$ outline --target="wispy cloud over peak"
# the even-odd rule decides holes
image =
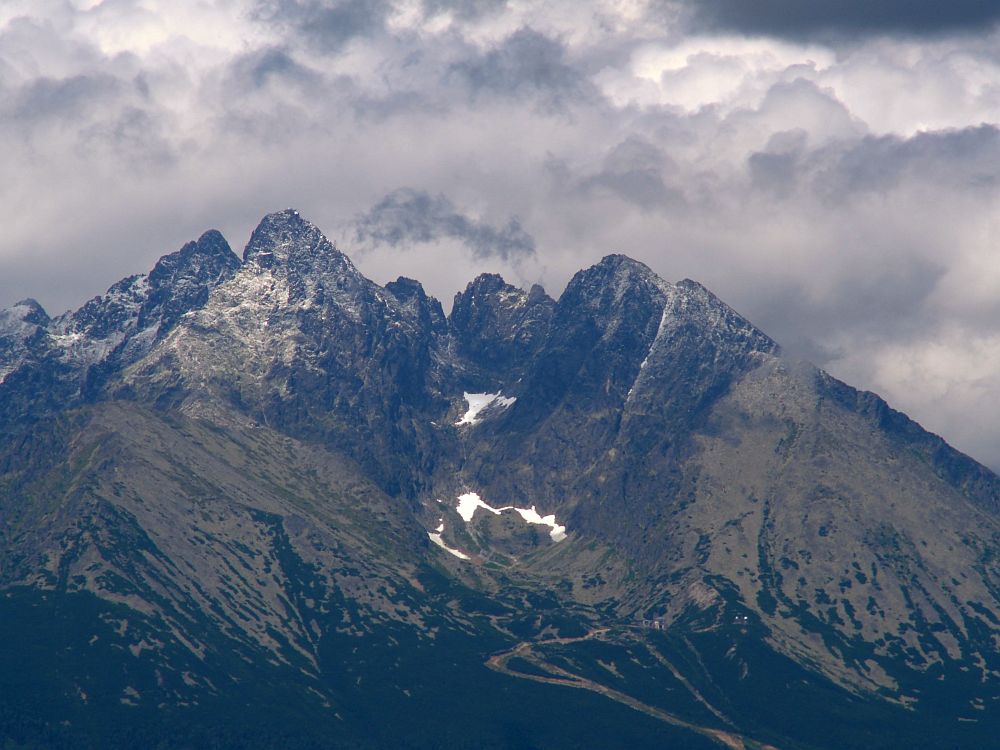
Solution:
[[[394,246],[432,243],[440,239],[458,240],[477,257],[484,258],[494,256],[507,260],[536,253],[535,241],[523,228],[517,217],[512,217],[502,226],[495,226],[461,212],[442,194],[432,195],[428,192],[409,188],[400,188],[385,196],[357,220],[357,238],[361,241]]]

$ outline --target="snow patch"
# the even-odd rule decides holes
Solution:
[[[509,407],[516,401],[516,397],[505,397],[500,393],[493,394],[487,393],[471,393],[465,392],[463,396],[469,407],[461,419],[456,422],[456,425],[471,424],[477,424],[479,413],[488,407],[495,404],[505,408]]]
[[[566,527],[557,523],[554,514],[542,516],[538,513],[534,505],[527,509],[514,506],[507,506],[495,508],[484,502],[477,493],[471,492],[458,496],[459,504],[457,508],[458,513],[466,523],[471,522],[477,508],[482,508],[498,516],[504,511],[512,510],[518,513],[526,523],[550,526],[550,536],[553,542],[559,542],[566,538]]]
[[[555,543],[566,538],[566,527],[556,523],[554,514],[542,516],[537,512],[534,505],[529,509],[513,508],[527,523],[534,524],[545,525],[550,527],[550,537]]]
[[[506,508],[496,509],[483,502],[477,493],[466,493],[458,497],[459,503],[457,511],[466,523],[471,522],[477,508],[481,507],[498,516],[502,510],[510,509]]]
[[[446,545],[442,539],[441,533],[434,533],[428,532],[428,536],[434,544],[435,544],[459,559],[466,560],[470,560],[470,557],[464,553],[456,549],[451,548]]]

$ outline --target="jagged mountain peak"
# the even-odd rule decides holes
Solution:
[[[589,280],[614,280],[616,284],[641,283],[652,283],[658,285],[666,283],[646,264],[627,255],[618,253],[613,253],[605,256],[597,263],[578,272],[577,276]]]
[[[447,321],[440,303],[436,298],[427,295],[420,282],[401,275],[397,280],[387,283],[384,288],[397,299],[403,310],[412,318],[416,319],[422,327],[431,329],[437,333],[444,333],[447,329]]]
[[[534,282],[531,286],[528,292],[528,303],[531,304],[543,303],[547,300],[554,304],[554,300],[548,295],[544,287],[540,284]]]
[[[610,254],[589,268],[579,271],[571,280],[559,300],[556,317],[567,322],[579,321],[581,314],[588,314],[605,335],[614,335],[619,328],[632,326],[636,320],[657,321],[646,349],[666,331],[675,331],[692,326],[704,335],[715,338],[719,343],[749,351],[777,352],[778,347],[776,343],[699,282],[687,279],[674,283],[664,280],[645,264],[622,254]]]
[[[148,276],[144,274],[135,274],[126,277],[111,285],[104,295],[94,297],[77,310],[62,315],[54,320],[54,332],[59,336],[76,337],[83,336],[98,340],[105,340],[118,334],[133,323],[140,308],[146,299],[149,291]],[[75,343],[77,339],[66,339],[67,342]]]
[[[423,411],[436,415],[448,404],[430,384],[447,365],[437,353],[437,336],[447,334],[447,323],[439,302],[426,294],[418,282],[403,278],[382,287],[363,275],[315,226],[290,209],[265,216],[253,233],[244,253],[245,261],[230,279],[214,288],[205,305],[188,317],[142,362],[125,374],[126,389],[194,413],[222,403],[238,403],[244,415],[309,439],[334,442],[393,491],[411,487],[413,470],[403,459],[433,426]]]
[[[194,276],[206,277],[212,273],[235,272],[241,265],[240,259],[232,250],[224,236],[217,230],[212,229],[203,233],[198,240],[185,243],[179,250],[161,257],[149,273],[150,285],[154,287],[165,286],[182,278]]]
[[[662,309],[668,295],[672,294],[674,287],[656,274],[645,264],[621,254],[612,254],[605,257],[597,263],[576,273],[572,278],[558,301],[557,317],[577,318],[582,314],[594,315],[605,322],[641,311],[649,312],[655,308]]]
[[[479,294],[500,291],[498,290],[517,289],[506,282],[500,274],[496,273],[481,273],[472,281],[466,287],[465,294]]]
[[[434,298],[429,297],[420,282],[414,279],[408,277],[400,276],[394,281],[389,282],[385,285],[385,289],[391,292],[399,302],[406,303],[415,300],[421,301]]]
[[[216,257],[229,266],[236,267],[240,266],[240,259],[232,250],[227,240],[218,230],[212,229],[206,231],[196,240],[185,243],[180,250],[161,257],[150,273],[151,279],[164,275],[170,269],[190,262],[195,258],[205,258]]]
[[[0,313],[9,317],[15,319],[36,325],[47,325],[50,319],[50,317],[39,302],[33,298],[29,297],[18,301],[13,305]]]
[[[32,340],[39,338],[39,334],[50,322],[49,316],[35,299],[26,298],[5,309],[0,310],[0,383],[24,360],[32,346]]]
[[[498,274],[486,272],[469,283],[464,292],[456,294],[449,322],[458,343],[459,352],[493,378],[495,387],[518,378],[547,336],[555,304],[540,285],[534,285],[530,293],[509,284]]]
[[[456,293],[453,304],[453,316],[456,310],[463,310],[469,307],[487,304],[520,304],[527,299],[527,293],[523,290],[508,283],[498,273],[482,273],[468,283],[464,291]]]
[[[243,254],[244,263],[254,263],[264,268],[285,264],[294,258],[308,256],[342,255],[316,225],[303,218],[297,210],[289,208],[265,216],[253,231]]]
[[[68,346],[71,353],[81,354],[86,360],[97,361],[143,331],[148,331],[141,346],[127,357],[133,360],[147,351],[154,340],[163,336],[182,315],[205,304],[210,290],[235,274],[242,263],[218,230],[208,230],[196,241],[188,242],[179,250],[162,256],[149,273],[129,276],[112,285],[105,295],[94,298],[78,310],[56,319],[53,331],[57,344]],[[81,337],[107,342],[96,349],[87,346]]]
[[[204,306],[212,289],[233,276],[242,264],[220,232],[211,229],[177,251],[162,256],[148,274],[130,275],[113,284],[104,295],[94,297],[78,309],[50,319],[37,302],[27,300],[14,307],[25,317],[17,337],[9,337],[0,353],[0,372],[5,373],[3,380],[24,391],[21,396],[43,402],[68,404],[98,397],[107,382],[125,367],[142,358],[173,328],[183,315]],[[7,375],[22,369],[22,377],[8,380]],[[49,394],[45,399],[37,398],[39,390]]]
[[[0,676],[52,682],[38,656],[14,662],[19,643],[38,642],[31,654],[70,654],[57,689],[69,702],[109,703],[117,716],[215,695],[233,695],[242,722],[254,701],[240,690],[285,674],[291,698],[321,696],[320,716],[348,717],[354,700],[365,746],[397,746],[411,726],[367,740],[371,706],[386,713],[440,699],[444,715],[467,684],[484,685],[482,667],[559,692],[568,684],[687,722],[713,722],[707,737],[756,748],[721,727],[761,727],[783,747],[898,747],[897,736],[871,745],[868,728],[880,720],[878,696],[907,704],[892,732],[917,718],[982,729],[983,741],[928,743],[923,748],[988,746],[997,720],[998,503],[1000,480],[880,401],[780,356],[775,343],[698,282],[666,282],[644,264],[617,253],[576,274],[557,303],[537,284],[528,291],[484,273],[457,295],[450,318],[416,280],[403,277],[381,286],[367,279],[311,224],[289,209],[263,218],[240,260],[215,230],[160,260],[148,275],[127,277],[79,311],[51,322],[31,299],[0,312],[0,432],[16,438],[0,442],[0,604],[13,634],[0,658]],[[36,592],[79,619],[37,639],[16,597]],[[470,722],[445,736],[435,724],[414,748],[468,745],[507,747],[497,736],[469,735]],[[854,743],[798,734],[799,727],[862,713]],[[760,715],[773,690],[806,719]],[[368,687],[375,669],[391,663],[396,691]],[[458,675],[449,694],[428,667]],[[9,702],[18,690],[0,690],[0,736]],[[597,745],[643,747],[666,742],[659,739]],[[631,726],[641,714],[628,711],[612,731]],[[519,715],[485,699],[490,714]],[[105,670],[110,688],[90,685]],[[493,695],[515,694],[500,680]]]
[[[601,258],[601,260],[592,267],[610,269],[616,272],[623,269],[632,272],[650,275],[655,275],[648,265],[625,254],[619,253],[610,253]]]
[[[339,251],[317,226],[305,219],[293,208],[266,215],[253,232],[243,254],[244,266],[240,276],[243,293],[254,296],[263,291],[273,302],[283,298],[283,304],[322,307],[335,300],[341,309],[355,316],[366,303],[362,300],[380,296],[385,303],[381,288],[361,274],[346,255]],[[279,281],[281,289],[261,290],[260,284],[271,287],[264,277]],[[229,290],[239,296],[240,290]]]
[[[537,359],[528,366],[518,403],[509,411],[511,421],[520,431],[545,422],[554,425],[565,419],[564,433],[593,428],[596,423],[587,417],[582,425],[577,418],[590,407],[603,414],[599,428],[607,437],[618,433],[620,422],[609,416],[621,411],[624,420],[642,422],[650,414],[675,425],[679,433],[686,432],[727,388],[730,381],[758,365],[758,355],[776,352],[778,345],[698,283],[686,280],[675,285],[662,279],[646,265],[622,254],[613,254],[574,275],[554,308],[546,341]]]
[[[454,300],[453,307],[479,303],[483,300],[491,298],[496,302],[509,306],[527,304],[532,305],[537,304],[554,305],[555,301],[547,294],[543,286],[537,283],[533,284],[528,291],[507,282],[500,274],[488,272],[479,274],[475,279],[468,283],[464,291],[456,293]]]
[[[201,307],[207,302],[210,289],[234,275],[242,263],[218,230],[208,230],[196,241],[187,243],[178,251],[161,258],[149,274],[149,296],[140,311],[138,325],[143,328],[155,321],[159,322],[163,328],[169,328],[187,311]]]

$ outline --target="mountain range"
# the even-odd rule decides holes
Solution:
[[[995,746],[1000,717],[1000,478],[885,403],[783,353],[777,343],[695,281],[666,282],[637,260],[613,254],[575,275],[557,301],[537,285],[526,291],[485,273],[455,297],[450,315],[411,278],[378,286],[296,211],[265,216],[239,258],[216,230],[160,259],[148,274],[127,277],[76,311],[52,318],[31,298],[0,312],[0,733],[9,748],[438,748],[967,748]]]

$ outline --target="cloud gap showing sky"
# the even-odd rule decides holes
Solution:
[[[1000,5],[970,0],[935,6],[891,0],[836,4],[767,0],[750,16],[738,0],[549,2],[474,0],[5,0],[0,12],[0,307],[33,295],[53,314],[71,308],[214,226],[239,248],[263,213],[293,205],[321,227],[377,281],[414,276],[445,303],[478,272],[498,272],[517,284],[541,283],[557,295],[573,272],[610,252],[627,252],[669,279],[699,279],[795,353],[857,386],[874,390],[979,460],[1000,469],[1000,156]]]

